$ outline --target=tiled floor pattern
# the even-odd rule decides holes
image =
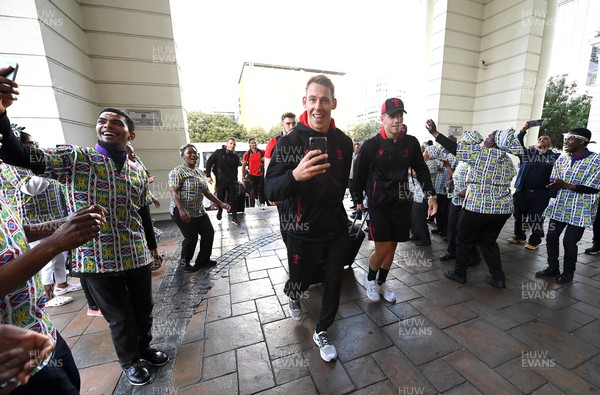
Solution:
[[[504,241],[511,235],[512,221],[508,222],[499,239],[508,288],[500,291],[482,282],[487,270],[483,263],[468,272],[469,284],[463,285],[444,279],[442,272],[454,264],[438,260],[446,245],[435,235],[431,247],[415,247],[409,243],[400,244],[388,280],[397,295],[396,303],[372,303],[365,295],[367,259],[375,246],[366,240],[353,267],[345,270],[338,317],[328,333],[339,354],[335,363],[323,363],[312,338],[320,308],[322,290],[318,284],[309,288],[302,302],[304,316],[301,322],[292,321],[282,287],[287,278],[287,258],[284,245],[278,237],[277,211],[272,207],[266,210],[248,209],[239,228],[224,220],[220,223],[210,214],[217,233],[213,257],[219,257],[219,267],[196,275],[184,274],[174,266],[178,260],[180,235],[171,223],[157,224],[166,231],[159,245],[166,255],[166,266],[153,275],[155,294],[155,342],[173,357],[169,364],[157,371],[153,384],[134,388],[122,378],[104,318],[86,317],[84,297],[76,292],[74,303],[49,310],[61,333],[71,347],[82,378],[82,394],[343,394],[480,394],[528,393],[543,394],[597,394],[600,390],[600,256],[583,255],[583,250],[591,245],[591,232],[587,230],[582,240],[575,281],[567,286],[535,278],[534,273],[545,266],[545,245],[533,252]]]

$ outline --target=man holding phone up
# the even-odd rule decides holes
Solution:
[[[347,185],[352,156],[352,140],[336,127],[330,113],[337,105],[332,81],[322,74],[311,78],[306,85],[306,95],[301,99],[306,110],[300,117],[300,122],[285,138],[279,139],[266,175],[265,188],[267,200],[280,201],[280,218],[282,229],[287,232],[289,278],[283,291],[289,296],[289,309],[291,318],[299,322],[302,318],[300,300],[315,276],[322,273],[323,295],[321,311],[312,340],[319,346],[322,359],[328,362],[338,357],[335,348],[328,339],[327,329],[333,322],[339,306],[342,272],[349,244],[347,217],[342,203]],[[327,154],[320,149],[312,149],[310,145],[311,137],[314,145],[325,141],[318,137],[326,137]]]
[[[351,194],[359,210],[364,211],[363,200],[363,191],[366,191],[369,205],[370,224],[369,232],[375,243],[375,250],[370,257],[366,288],[368,297],[373,301],[380,301],[380,293],[387,302],[395,302],[395,293],[385,282],[393,261],[397,243],[409,240],[411,224],[412,195],[409,190],[408,175],[409,167],[414,170],[428,200],[428,216],[433,216],[437,211],[436,193],[432,184],[430,173],[422,155],[419,142],[414,136],[408,135],[403,127],[404,104],[399,98],[389,98],[383,104],[381,110],[381,120],[383,124],[379,133],[365,142],[360,150],[354,172]]]

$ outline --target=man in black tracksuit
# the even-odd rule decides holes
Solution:
[[[236,141],[232,136],[227,141],[227,145],[222,148],[215,151],[208,160],[206,164],[206,173],[210,182],[212,183],[211,171],[215,173],[216,179],[215,191],[217,198],[221,201],[225,202],[225,195],[227,194],[232,215],[232,222],[239,227],[240,223],[237,217],[237,199],[238,173],[238,168],[242,163],[235,151]],[[218,208],[217,219],[221,221],[222,215],[222,208]]]
[[[300,300],[313,279],[322,277],[323,293],[321,312],[313,339],[319,347],[321,358],[328,362],[338,357],[335,348],[329,341],[326,330],[333,322],[339,305],[342,272],[350,245],[348,233],[347,217],[342,203],[347,185],[352,156],[352,141],[341,130],[337,129],[331,116],[331,110],[336,108],[333,84],[325,75],[317,75],[308,81],[303,104],[307,111],[301,115],[299,124],[286,136],[279,139],[266,175],[265,190],[267,199],[281,203],[280,219],[282,229],[287,232],[287,242],[289,277],[284,290],[289,297],[289,309],[292,318],[299,322],[302,318]],[[310,137],[327,137],[327,155],[316,149],[310,150]],[[325,165],[318,163],[326,159]]]
[[[405,134],[406,130],[403,126],[404,103],[398,98],[389,98],[383,104],[381,110],[381,120],[383,124],[379,133],[364,143],[358,155],[357,162],[355,166],[351,194],[358,209],[363,210],[363,190],[367,193],[370,220],[369,229],[372,239],[375,243],[375,250],[370,257],[366,288],[368,297],[374,301],[380,301],[380,294],[389,302],[395,302],[395,295],[385,282],[392,263],[398,242],[408,241],[411,225],[412,195],[409,191],[408,176],[409,167],[414,170],[428,200],[428,216],[434,215],[437,209],[437,204],[429,170],[424,160],[418,140],[413,136]],[[376,281],[378,271],[379,275]]]

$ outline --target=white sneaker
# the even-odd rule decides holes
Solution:
[[[298,321],[302,320],[302,311],[300,301],[289,298],[289,310],[291,317],[293,320]]]
[[[78,291],[82,289],[82,286],[79,284],[72,283],[74,284],[70,284],[65,288],[54,287],[54,294],[57,295],[63,295],[67,293],[72,292]]]
[[[380,288],[376,280],[369,281],[369,279],[366,284],[366,289],[368,298],[373,301],[376,302],[380,301]]]
[[[326,331],[321,331],[321,332],[313,334],[313,339],[315,343],[319,346],[320,351],[320,355],[323,360],[329,362],[337,358],[337,353],[335,347],[329,342],[328,335]]]
[[[73,302],[73,298],[69,296],[65,296],[55,295],[55,297],[50,300],[46,302],[45,306],[48,307],[56,307],[64,305]]]
[[[392,303],[396,300],[394,291],[388,286],[386,282],[383,282],[380,286],[379,284],[380,289],[380,293],[386,301]]]

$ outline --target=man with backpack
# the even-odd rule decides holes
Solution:
[[[252,192],[251,203],[254,204],[254,200],[258,198],[260,206],[264,211],[265,207],[264,186],[264,159],[265,153],[257,147],[257,140],[252,136],[248,141],[250,148],[243,156],[242,165],[242,179],[245,180],[248,173],[251,184]]]
[[[389,98],[383,104],[381,110],[381,120],[383,124],[379,133],[365,142],[358,155],[351,187],[351,194],[358,210],[364,211],[363,200],[363,190],[367,193],[370,219],[369,232],[375,243],[375,251],[370,255],[366,287],[368,297],[373,301],[380,301],[380,293],[387,302],[395,302],[395,293],[385,282],[393,261],[397,243],[409,240],[411,224],[412,195],[409,190],[408,174],[409,168],[413,169],[425,195],[428,199],[428,215],[433,216],[437,210],[437,201],[429,170],[422,155],[419,142],[414,136],[408,135],[403,127],[404,104],[399,98]]]

